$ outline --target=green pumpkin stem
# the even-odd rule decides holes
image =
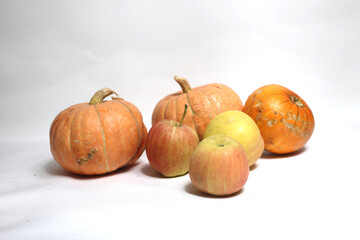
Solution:
[[[94,105],[97,104],[102,103],[105,98],[110,95],[114,94],[118,96],[118,94],[114,91],[108,88],[102,88],[94,94],[89,103],[90,105]]]
[[[191,91],[192,91],[191,87],[189,83],[186,78],[181,78],[175,75],[174,78],[175,81],[179,84],[182,89],[183,93],[187,93]]]

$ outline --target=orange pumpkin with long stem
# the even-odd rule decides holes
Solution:
[[[216,83],[209,84],[191,89],[190,85],[186,79],[175,76],[174,78],[181,88],[183,90],[169,95],[160,100],[155,107],[152,116],[152,124],[164,119],[174,120],[180,122],[183,111],[183,107],[185,104],[189,106],[190,110],[184,119],[183,124],[190,126],[197,132],[200,139],[202,139],[206,128],[210,121],[217,115],[223,112],[231,110],[242,110],[243,106],[241,99],[233,90],[224,84]]]
[[[108,88],[104,88],[95,93],[89,103],[83,103],[71,106],[59,113],[52,123],[50,130],[50,141],[51,153],[58,164],[68,171],[74,173],[82,175],[95,175],[107,173],[134,162],[140,157],[145,148],[145,143],[147,132],[141,113],[134,105],[118,97],[114,97],[113,100],[103,101],[106,97],[116,93]]]
[[[292,91],[282,86],[273,84],[261,87],[252,93],[248,98],[245,104],[243,111],[244,112],[254,119],[259,128],[265,143],[265,150],[278,154],[284,154],[294,152],[302,148],[309,140],[313,132],[315,123],[313,114],[310,108],[302,98]]]

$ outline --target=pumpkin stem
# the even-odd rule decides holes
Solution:
[[[189,83],[188,82],[186,78],[181,78],[175,75],[174,78],[175,81],[179,84],[182,89],[183,93],[187,93],[191,91],[192,91],[192,90]]]
[[[94,94],[89,103],[90,105],[94,105],[97,104],[102,103],[104,99],[108,96],[112,94],[114,94],[118,96],[118,94],[112,90],[108,88],[102,88]]]
[[[304,105],[300,99],[298,97],[291,95],[290,98],[291,101],[299,107],[304,107]]]
[[[185,103],[185,108],[180,122],[179,125],[179,127],[181,127],[187,112],[188,105],[186,104]]]

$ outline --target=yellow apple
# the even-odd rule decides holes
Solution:
[[[249,166],[253,165],[260,157],[264,150],[264,142],[259,129],[254,120],[249,116],[243,112],[234,110],[230,111],[224,112],[214,117],[208,125],[205,131],[204,138],[206,138],[215,135],[226,135],[236,140],[241,144],[245,151],[248,159]]]

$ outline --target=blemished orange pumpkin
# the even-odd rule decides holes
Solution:
[[[265,143],[265,150],[277,154],[285,154],[294,152],[302,148],[309,140],[313,132],[315,124],[313,114],[310,108],[302,98],[292,91],[282,86],[273,84],[261,87],[252,93],[248,98],[243,109],[244,112],[254,119],[259,128]]]
[[[89,103],[82,103],[74,105],[64,110],[58,114],[52,123],[50,129],[50,141],[51,153],[58,164],[68,171],[80,175],[96,175],[108,173],[135,162],[142,154],[145,148],[145,143],[147,134],[147,130],[140,112],[133,104],[118,97],[113,97],[113,99],[108,101],[103,101],[106,97],[117,93],[107,88],[103,88],[94,94]]]
[[[231,110],[237,110],[241,111],[243,107],[243,104],[239,96],[229,87],[223,84],[217,83],[208,84],[203,86],[192,88],[186,79],[175,76],[174,79],[180,86],[182,90],[167,96],[160,100],[155,107],[152,116],[152,124],[164,119],[173,120],[180,122],[185,104],[189,106],[190,110],[184,119],[183,124],[190,126],[196,131],[200,139],[202,139],[206,128],[210,121],[217,115],[223,112]]]

